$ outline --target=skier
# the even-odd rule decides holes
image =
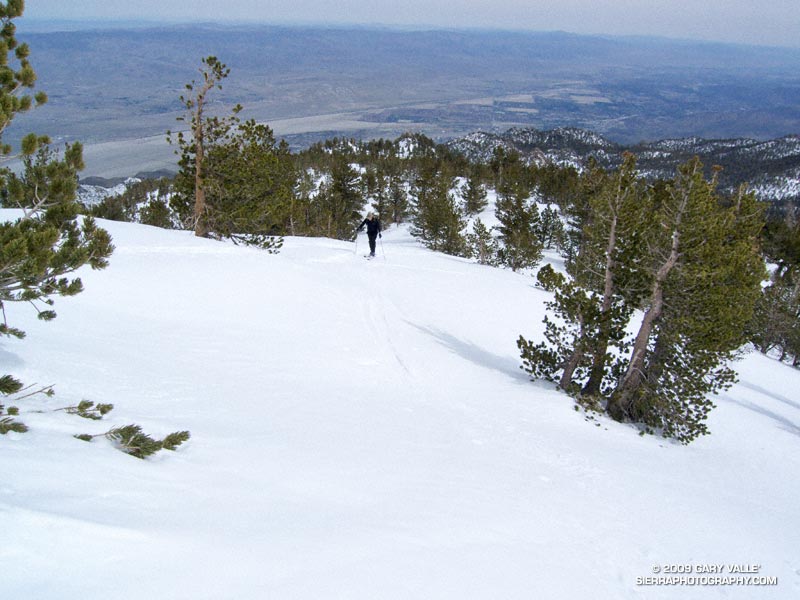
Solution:
[[[382,230],[380,220],[370,211],[367,217],[359,226],[357,231],[361,231],[366,224],[367,228],[367,233],[369,242],[370,252],[369,257],[375,257],[376,241],[376,237],[382,237],[381,230]]]

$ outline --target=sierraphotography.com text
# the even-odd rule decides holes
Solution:
[[[651,569],[653,575],[636,577],[636,585],[641,586],[773,586],[778,585],[778,577],[762,574],[762,565],[754,563],[666,563],[662,564],[654,564]]]

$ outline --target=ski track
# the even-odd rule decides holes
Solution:
[[[388,313],[397,313],[397,308],[389,304],[382,289],[384,278],[380,273],[371,268],[365,273],[361,273],[365,292],[359,300],[359,304],[365,316],[364,321],[368,331],[372,350],[377,355],[384,355],[389,354],[406,375],[406,379],[413,378],[412,374],[393,340],[393,327],[389,325]],[[361,361],[361,365],[368,366],[382,364],[378,361]],[[391,306],[392,310],[388,310],[387,306]]]

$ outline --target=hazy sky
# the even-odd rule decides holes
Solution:
[[[393,0],[389,2],[372,0],[82,0],[78,2],[63,0],[28,0],[25,16],[30,18],[87,19],[131,19],[185,21],[189,20],[318,23],[336,24],[355,23],[398,25],[430,25],[442,27],[476,27],[566,31],[578,33],[600,33],[620,35],[653,35],[669,37],[800,47],[800,0],[445,0]]]

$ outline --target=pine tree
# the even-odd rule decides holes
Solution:
[[[22,16],[24,11],[24,0],[9,0],[0,4],[0,74],[0,132],[1,134],[17,115],[28,111],[33,107],[46,103],[47,95],[41,91],[31,95],[26,92],[33,89],[36,81],[36,74],[29,60],[30,50],[26,43],[19,43],[16,37],[16,27],[14,20]],[[40,138],[30,133],[23,142],[23,152],[28,155],[34,152]],[[0,154],[6,155],[12,153],[12,148],[4,143],[0,148]]]
[[[498,252],[498,257],[501,263],[515,271],[522,269],[535,267],[542,258],[542,245],[537,234],[540,218],[536,204],[529,200],[520,192],[514,195],[503,195],[498,199],[495,212],[496,216],[500,223],[498,229],[500,233],[499,238],[502,244]]]
[[[595,196],[606,182],[606,172],[591,158],[586,170],[580,176],[576,175],[574,180],[568,177],[566,186],[569,191],[564,197],[559,199],[561,211],[566,220],[565,227],[564,241],[562,249],[566,267],[568,273],[574,274],[576,269],[575,261],[581,254],[585,241],[585,232],[591,221],[591,214],[590,199]]]
[[[473,231],[466,236],[467,243],[472,255],[480,265],[498,266],[498,260],[497,256],[499,248],[497,243],[492,234],[492,230],[485,225],[478,217],[474,222],[472,226]]]
[[[545,291],[554,292],[562,287],[566,283],[566,279],[564,275],[554,270],[550,264],[546,264],[538,270],[536,277],[537,282]]]
[[[498,229],[501,244],[498,254],[499,262],[515,271],[536,266],[542,257],[542,245],[538,235],[540,228],[540,216],[535,203],[529,198],[531,189],[530,174],[517,152],[498,147],[495,151],[490,165],[495,177],[495,186],[498,197],[495,208],[495,214],[500,222]]]
[[[770,284],[765,287],[757,303],[754,317],[748,327],[749,338],[762,353],[775,352],[778,359],[782,361],[789,357],[795,367],[800,363],[800,221],[797,207],[788,207],[782,217],[776,215],[769,219],[763,233],[764,250],[768,260],[776,265]]]
[[[434,162],[424,168],[415,182],[415,202],[411,233],[431,249],[458,256],[465,256],[467,249],[466,240],[463,233],[466,223],[451,191],[453,178],[438,169]]]
[[[383,146],[379,149],[379,154],[377,159],[376,178],[380,183],[378,191],[380,196],[373,206],[381,217],[382,222],[386,227],[391,223],[398,225],[404,221],[408,213],[408,197],[406,189],[406,183],[403,178],[403,167],[401,161],[396,155],[397,149],[394,143],[385,141]]]
[[[374,213],[384,218],[386,222],[382,222],[385,229],[392,220],[390,216],[391,211],[389,182],[381,174],[374,174],[375,182],[370,194],[372,201],[370,205]],[[365,185],[365,189],[369,187]]]
[[[407,215],[409,207],[408,196],[403,183],[399,176],[390,177],[389,190],[389,196],[388,201],[390,208],[390,221],[398,225],[404,221]]]
[[[603,408],[598,399],[607,399],[605,410],[615,419],[643,424],[647,429],[686,442],[708,432],[704,421],[713,404],[708,397],[729,385],[736,375],[727,365],[746,340],[746,324],[750,322],[764,272],[757,241],[762,222],[759,207],[753,195],[742,190],[729,202],[715,194],[716,180],[705,181],[699,159],[682,166],[670,186],[656,185],[644,194],[635,176],[635,160],[627,155],[619,172],[609,175],[597,170],[588,177],[592,182],[581,239],[581,248],[571,267],[572,280],[548,276],[549,283],[555,290],[555,299],[547,306],[554,315],[545,317],[545,341],[537,344],[520,337],[518,341],[524,367],[533,377],[550,379],[595,408]],[[643,306],[645,312],[638,331],[630,346],[624,337],[634,309]]]
[[[545,341],[536,344],[520,336],[517,341],[523,363],[522,367],[534,379],[544,379],[555,382],[564,390],[575,394],[579,389],[573,383],[573,379],[583,379],[587,375],[589,364],[589,347],[599,320],[598,304],[593,296],[574,282],[559,278],[553,278],[556,286],[554,300],[545,304],[550,314],[545,314]]]
[[[168,202],[159,198],[152,198],[144,206],[140,208],[139,215],[139,222],[143,224],[166,229],[173,229],[172,215],[169,208]]]
[[[77,171],[83,168],[82,147],[80,142],[67,146],[62,157],[47,144],[47,138],[30,135],[23,145],[23,171],[21,176],[6,170],[0,172],[3,206],[23,209],[23,216],[17,220],[0,223],[0,310],[4,313],[8,302],[42,303],[48,306],[53,304],[52,296],[78,294],[82,289],[81,279],[65,277],[87,264],[96,269],[104,268],[113,249],[108,233],[98,227],[93,219],[85,218],[80,224],[78,218],[79,206],[75,200],[77,185]],[[13,35],[14,27],[11,19],[22,15],[22,2],[0,3],[0,14],[4,26],[2,33],[8,52],[17,45]],[[15,115],[14,106],[19,104],[21,113],[31,105],[13,95],[23,86],[22,82],[13,90],[0,86],[0,102],[7,108],[4,117],[6,126]],[[35,76],[26,58],[22,62],[21,77],[32,86]],[[55,317],[53,310],[39,310],[39,318],[49,320]],[[22,333],[7,326],[4,319],[0,333]],[[27,50],[18,54],[27,57]]]
[[[555,290],[555,299],[547,305],[557,317],[556,322],[545,316],[545,344],[534,345],[521,337],[518,343],[523,359],[532,375],[537,371],[531,369],[538,361],[537,372],[556,382],[564,390],[590,397],[599,394],[614,370],[611,361],[610,348],[622,349],[626,325],[636,304],[636,297],[629,288],[633,279],[630,274],[641,259],[641,251],[636,242],[644,233],[646,209],[644,199],[637,184],[634,157],[628,154],[619,170],[611,176],[595,166],[587,178],[594,182],[584,199],[585,210],[578,254],[574,257],[570,271],[572,279],[541,269],[539,275],[539,281]]]
[[[651,214],[652,196],[645,193],[637,180],[635,156],[627,153],[619,170],[610,176],[599,169],[591,176],[594,182],[593,194],[589,199],[589,216],[584,227],[582,248],[574,263],[574,276],[577,283],[592,292],[598,304],[597,321],[593,325],[591,339],[585,342],[592,364],[589,378],[582,390],[583,395],[599,394],[607,376],[610,359],[609,348],[615,347],[622,352],[626,326],[649,281],[648,275],[640,266],[645,257],[644,242],[652,225],[650,218]]]
[[[361,190],[362,196],[368,199],[372,198],[376,199],[381,192],[384,186],[384,181],[379,173],[376,165],[363,156],[362,150],[359,162],[365,164],[364,171],[361,177]]]
[[[560,248],[563,246],[565,238],[565,229],[558,211],[549,205],[541,212],[541,216],[537,235],[544,249]]]
[[[78,217],[79,206],[75,200],[78,172],[83,166],[81,143],[66,146],[63,157],[49,147],[49,138],[30,134],[22,140],[23,172],[20,176],[5,169],[0,170],[0,196],[3,206],[23,209],[23,217],[0,223],[0,312],[4,316],[0,325],[0,334],[24,338],[24,332],[8,324],[7,304],[23,301],[36,307],[41,320],[55,319],[53,296],[71,296],[83,291],[80,278],[70,276],[78,269],[87,264],[95,269],[104,269],[113,250],[110,236],[88,217],[79,222]],[[0,64],[0,135],[18,114],[46,101],[46,95],[40,92],[31,97],[22,93],[35,87],[36,75],[28,59],[30,49],[16,40],[13,20],[23,15],[24,3],[20,0],[11,0],[0,4]],[[23,386],[9,374],[0,377],[0,394],[9,395]],[[1,144],[4,155],[11,152],[10,146]]]
[[[313,204],[317,226],[322,235],[337,239],[352,240],[356,234],[356,229],[361,219],[359,211],[364,205],[358,173],[351,167],[347,157],[343,155],[335,155],[333,164],[326,183],[322,187],[314,200]]]
[[[296,236],[313,234],[312,209],[312,196],[317,192],[315,183],[316,175],[314,170],[310,168],[303,169],[299,163],[295,160],[296,177],[289,203],[288,211],[285,217],[284,228],[288,235]]]
[[[763,223],[761,211],[753,195],[742,190],[728,207],[716,193],[716,178],[705,181],[701,162],[695,158],[679,168],[678,174],[663,196],[655,214],[659,228],[650,234],[651,284],[641,325],[635,338],[626,369],[609,400],[607,410],[614,419],[640,422],[668,437],[687,442],[708,432],[704,419],[714,405],[708,397],[731,385],[736,374],[727,365],[745,341],[746,324],[751,320],[765,270],[758,246],[758,236]]]
[[[291,207],[291,197],[294,191],[295,175],[288,148],[285,143],[276,143],[271,128],[249,120],[227,131],[222,139],[214,139],[207,149],[205,172],[205,194],[206,200],[205,227],[210,234],[231,239],[235,242],[256,245],[274,252],[281,247],[284,229]]]
[[[167,229],[174,229],[179,224],[169,207],[169,202],[173,189],[173,178],[163,178],[157,179],[145,179],[131,183],[127,183],[124,192],[118,195],[108,196],[98,203],[82,208],[92,216],[116,221],[131,222],[137,222]]]
[[[486,189],[482,182],[477,170],[473,170],[461,191],[464,202],[464,211],[467,217],[473,216],[483,211],[488,204]]]
[[[490,166],[495,178],[495,188],[498,195],[503,199],[518,198],[526,198],[530,196],[531,190],[530,172],[522,162],[520,155],[515,151],[507,151],[502,147],[497,147],[494,153]]]
[[[578,199],[582,194],[580,176],[574,167],[562,167],[550,163],[532,170],[532,174],[538,194],[544,202],[556,204],[564,215],[569,214],[572,207],[579,203]],[[593,168],[591,158],[588,169]]]
[[[767,221],[762,236],[764,252],[770,261],[777,265],[776,278],[796,277],[800,268],[800,206],[787,206],[782,214],[773,214]]]
[[[775,273],[771,283],[763,291],[757,303],[753,319],[748,327],[749,338],[763,354],[775,351],[779,360],[782,361],[789,357],[793,358],[794,365],[800,353],[798,342],[798,333],[800,333],[800,280],[794,280],[788,273],[780,277]]]
[[[241,106],[234,107],[232,116],[227,118],[209,117],[206,114],[208,95],[213,89],[222,89],[221,83],[230,73],[230,69],[214,56],[209,56],[201,60],[202,65],[199,71],[202,77],[201,81],[193,81],[185,86],[187,93],[179,98],[187,111],[186,116],[178,117],[179,121],[188,122],[190,126],[189,137],[185,136],[183,132],[178,132],[174,137],[172,132],[167,133],[168,142],[177,144],[180,157],[179,165],[180,169],[176,181],[178,192],[174,202],[175,207],[198,237],[206,237],[209,232],[208,227],[206,193],[206,155],[209,140],[224,138],[236,121],[235,115],[241,110]]]

